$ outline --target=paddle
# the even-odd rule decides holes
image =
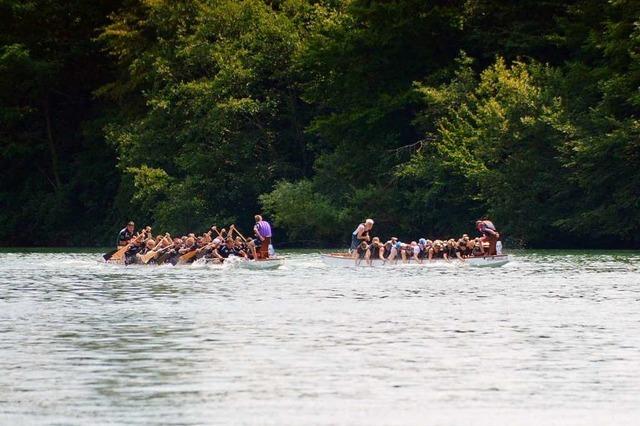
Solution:
[[[238,235],[243,241],[247,246],[249,250],[250,250],[253,257],[253,260],[260,260],[258,256],[257,255],[257,250],[255,244],[252,242],[250,243],[235,226],[233,223],[230,228],[231,229],[237,233]]]
[[[138,242],[139,240],[144,234],[142,234],[138,233],[137,235],[132,238],[131,242],[130,242],[126,245],[120,248],[115,250],[115,251],[109,258],[105,258],[105,261],[110,260],[114,260],[118,261],[122,260],[122,259],[127,251],[131,248],[131,246],[134,242]]]
[[[122,246],[110,251],[103,255],[103,259],[106,261],[107,261],[112,258],[114,254],[115,254],[124,247],[126,247],[127,246]],[[139,235],[138,233],[136,236]],[[134,236],[132,239],[135,238]]]
[[[158,255],[162,252],[171,247],[170,243],[169,246],[157,248],[164,242],[166,242],[166,239],[169,238],[169,234],[167,233],[159,243],[151,250],[147,253],[141,256],[140,260],[141,260],[143,264],[147,264]],[[171,241],[168,242],[171,243]]]
[[[224,240],[224,238],[221,233],[220,230],[219,232],[216,226],[212,226],[212,228],[211,229],[215,231],[220,239]]]
[[[237,229],[233,223],[230,227],[230,232],[233,231],[235,231],[240,238],[241,238],[246,244],[247,240]]]
[[[172,245],[167,247],[165,252],[161,254],[157,257],[156,262],[159,264],[165,263],[169,258],[173,256],[176,260],[177,263],[177,257],[175,257],[175,253],[172,253],[170,250],[174,248],[172,243]],[[175,264],[175,262],[171,261],[172,264]]]
[[[195,257],[197,253],[197,249],[194,249],[182,255],[178,258],[178,262],[179,264],[183,264],[187,262]]]
[[[117,248],[103,255],[104,260],[107,261],[120,249]]]

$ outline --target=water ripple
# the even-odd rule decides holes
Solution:
[[[100,263],[98,253],[4,253],[0,256],[0,424],[198,424],[209,423],[312,424],[422,424],[427,417],[435,424],[608,424],[615,413],[616,424],[634,424],[640,405],[640,256],[634,253],[518,252],[513,262],[500,269],[477,269],[455,264],[435,270],[407,267],[332,270],[324,266],[317,254],[292,253],[285,268],[265,273],[221,266],[175,267],[122,267]]]

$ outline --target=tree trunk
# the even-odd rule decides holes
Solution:
[[[55,185],[55,190],[58,191],[61,187],[61,182],[59,174],[58,155],[54,141],[51,120],[49,101],[48,96],[44,103],[44,112],[46,124],[46,128],[48,145],[51,157],[52,172],[53,174]]]
[[[297,101],[295,94],[289,90],[287,97],[291,120],[291,123],[294,129],[296,141],[300,150],[300,154],[302,162],[302,174],[305,178],[310,175],[311,169],[309,162],[308,154],[303,127],[300,123],[298,115],[298,111],[296,103]]]

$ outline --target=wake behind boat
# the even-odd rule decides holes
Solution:
[[[357,259],[348,253],[333,253],[329,254],[321,254],[322,261],[328,266],[335,267],[388,267],[406,265],[429,268],[432,267],[440,267],[453,264],[464,265],[468,265],[474,267],[499,267],[505,265],[511,260],[511,256],[507,255],[497,255],[473,257],[462,259],[444,260],[446,259],[426,259],[419,261],[412,259],[405,259],[407,260],[397,259],[390,261],[383,259],[371,259],[367,261],[363,259]]]
[[[277,269],[284,265],[286,257],[278,256],[265,259],[252,260],[246,259],[241,259],[237,260],[233,259],[227,263],[232,265],[236,267],[248,269],[253,270],[270,270]]]

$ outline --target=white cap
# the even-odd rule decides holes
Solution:
[[[369,218],[367,219],[366,219],[365,223],[368,224],[374,225],[372,224],[374,224],[374,220],[370,218]]]
[[[213,241],[214,244],[220,244],[221,242],[222,241],[218,238],[215,238]]]

